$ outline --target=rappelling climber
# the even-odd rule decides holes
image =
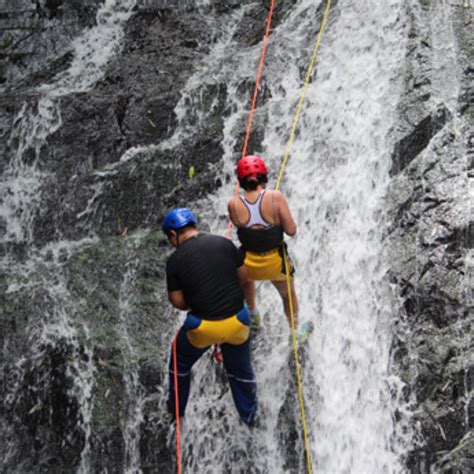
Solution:
[[[230,220],[237,228],[237,234],[245,254],[245,265],[248,271],[248,281],[244,283],[245,298],[251,317],[251,326],[257,328],[261,323],[261,316],[256,305],[256,292],[255,281],[270,280],[282,298],[285,313],[291,326],[290,304],[287,278],[285,270],[283,247],[285,246],[284,235],[294,236],[298,230],[284,195],[279,191],[266,189],[267,179],[267,168],[263,159],[255,154],[243,158],[237,164],[237,174],[240,186],[246,193],[242,196],[232,198],[228,204]],[[293,264],[287,255],[287,263],[290,276],[290,283],[294,320],[299,342],[304,341],[313,328],[312,322],[308,321],[298,326],[298,301],[295,291],[293,275],[295,271]]]
[[[247,280],[247,273],[242,254],[230,240],[223,237],[199,232],[196,218],[190,210],[183,208],[176,208],[167,213],[164,219],[162,228],[172,246],[176,249],[167,261],[166,272],[168,294],[169,300],[174,307],[188,312],[185,320],[177,335],[177,355],[179,410],[180,416],[184,416],[190,388],[191,367],[207,350],[212,344],[220,344],[223,359],[235,405],[243,421],[250,425],[254,422],[257,409],[256,382],[250,359],[250,348],[249,333],[250,316],[244,304],[244,296],[242,286]],[[169,366],[170,380],[168,406],[170,413],[175,414],[173,355],[173,349]]]

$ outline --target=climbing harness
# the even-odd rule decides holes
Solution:
[[[215,344],[212,352],[212,356],[218,364],[219,363],[223,362],[223,357],[222,353],[218,344]]]

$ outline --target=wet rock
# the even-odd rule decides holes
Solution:
[[[96,471],[106,468],[120,470],[125,462],[124,430],[131,411],[147,398],[144,422],[151,416],[160,418],[159,424],[137,425],[136,437],[143,430],[150,439],[165,439],[168,434],[168,426],[163,425],[164,393],[162,389],[167,370],[169,324],[161,300],[165,253],[160,243],[163,234],[151,232],[145,235],[119,236],[56,251],[26,275],[10,273],[6,282],[8,289],[2,292],[2,316],[0,324],[3,347],[9,352],[2,358],[0,366],[5,382],[0,393],[0,407],[2,446],[0,452],[6,460],[4,466],[31,472],[37,464],[59,472],[75,472],[79,466]],[[153,463],[155,458],[170,458],[166,444],[155,444],[152,450],[143,452],[143,463]],[[82,464],[81,454],[85,449],[90,466]],[[18,350],[22,352],[22,363],[17,364]],[[66,318],[63,312],[75,315],[70,319]],[[30,308],[33,299],[35,311]]]
[[[221,185],[215,174],[222,155],[223,119],[229,99],[226,85],[212,78],[196,93],[185,96],[184,87],[232,19],[239,18],[234,38],[246,48],[261,40],[270,3],[213,1],[198,8],[195,2],[138,2],[126,27],[123,48],[91,90],[47,97],[48,128],[41,143],[30,143],[23,151],[19,129],[23,109],[36,118],[45,95],[38,88],[53,81],[72,64],[71,39],[95,22],[95,15],[102,2],[68,0],[24,0],[0,4],[0,18],[11,32],[0,46],[0,75],[5,88],[0,100],[0,169],[6,172],[20,149],[23,164],[41,172],[32,221],[32,245],[26,242],[8,242],[2,250],[12,260],[0,282],[1,294],[0,340],[3,349],[0,370],[10,381],[0,389],[0,454],[5,470],[29,472],[75,472],[118,472],[138,461],[143,472],[170,472],[175,463],[173,432],[165,407],[168,355],[174,329],[164,290],[164,261],[170,249],[163,234],[156,229],[168,208],[201,199]],[[181,99],[195,103],[197,115],[179,118],[174,110]],[[173,135],[180,120],[184,121],[189,133],[172,147],[161,146]],[[275,27],[295,2],[280,2],[275,13]],[[262,125],[257,122],[252,145],[257,146],[263,138]],[[244,98],[252,94],[252,81],[238,91]],[[264,82],[262,101],[272,94]],[[242,148],[243,135],[236,145],[236,157]],[[244,3],[248,4],[241,18],[236,14]],[[16,365],[19,359],[28,361],[28,367]],[[221,26],[205,28],[211,20]],[[233,455],[236,459],[243,454],[237,450]],[[190,179],[189,168],[196,170]]]
[[[10,84],[18,80],[26,86],[32,84],[41,79],[47,79],[65,68],[68,62],[68,53],[66,46],[83,28],[94,24],[95,14],[101,3],[93,0],[78,1],[74,0],[21,0],[15,1],[1,0],[0,5],[0,28],[4,34],[0,43],[0,87],[3,83],[9,89]]]
[[[441,457],[433,464],[433,469],[439,472],[447,473],[466,472],[472,472],[474,468],[474,434],[471,432],[464,437],[456,448],[451,451],[440,453]]]
[[[470,440],[472,432],[472,361],[469,356],[472,351],[472,309],[469,305],[469,253],[472,248],[472,220],[466,198],[467,178],[468,123],[462,117],[466,92],[462,92],[457,101],[441,105],[431,102],[437,72],[431,68],[434,54],[430,32],[425,26],[434,9],[432,2],[420,2],[412,11],[412,31],[409,42],[406,92],[400,105],[400,116],[391,172],[393,178],[388,198],[388,208],[392,218],[389,240],[392,279],[398,286],[402,300],[402,328],[399,341],[394,348],[402,376],[413,399],[413,421],[417,424],[419,440],[406,461],[411,473],[440,472],[469,473],[472,465],[472,449]],[[469,89],[471,82],[465,67],[469,41],[462,26],[464,10],[453,5],[448,7],[459,48],[456,59],[460,92]]]
[[[391,176],[397,174],[401,171],[423,150],[424,150],[431,140],[441,129],[449,119],[451,115],[444,105],[440,105],[434,114],[425,118],[415,126],[412,132],[407,136],[402,139],[396,144],[394,153],[392,157],[392,167],[390,171]]]
[[[68,394],[73,384],[73,379],[68,369],[68,359],[72,356],[74,349],[64,340],[59,340],[56,344],[38,345],[37,349],[41,355],[40,361],[25,360],[22,366],[7,365],[2,371],[8,381],[2,396],[10,394],[14,396],[2,398],[2,419],[11,429],[7,438],[3,440],[5,447],[15,442],[15,450],[5,453],[3,467],[14,466],[21,471],[29,472],[37,466],[53,470],[61,470],[78,464],[84,441],[84,434],[81,429],[81,417],[78,400]],[[29,456],[24,455],[28,452]]]
[[[230,22],[236,26],[232,40],[247,49],[262,39],[270,2],[212,0],[198,7],[193,1],[139,0],[126,27],[124,47],[91,90],[52,98],[51,110],[60,118],[40,146],[29,146],[22,157],[25,166],[36,166],[43,174],[32,219],[33,246],[26,242],[8,242],[0,251],[9,258],[0,278],[0,341],[3,350],[0,365],[5,384],[0,389],[0,457],[11,472],[76,472],[81,465],[85,472],[121,471],[138,451],[143,472],[169,472],[175,468],[173,430],[165,410],[168,346],[174,328],[165,303],[164,263],[169,247],[157,228],[167,208],[201,199],[221,185],[215,177],[222,153],[223,119],[228,113],[229,92],[225,84],[211,78],[195,92],[188,92],[185,86]],[[433,46],[430,30],[433,2],[421,1],[408,6],[411,18],[405,87],[394,137],[392,184],[386,204],[393,221],[386,241],[391,253],[391,277],[402,299],[400,328],[409,326],[409,334],[399,333],[393,356],[406,383],[406,396],[414,398],[414,425],[419,426],[419,443],[415,443],[406,463],[411,472],[472,472],[472,375],[470,325],[467,252],[473,245],[473,225],[466,209],[468,151],[474,142],[465,122],[472,114],[472,60],[466,57],[470,41],[468,13],[453,1],[452,8],[462,74],[457,105],[436,97],[433,78]],[[70,43],[83,29],[94,25],[96,12],[103,2],[70,0],[0,0],[0,84],[3,89],[0,100],[0,171],[6,171],[19,146],[14,124],[25,105],[36,111],[40,100],[38,88],[69,68],[73,59]],[[297,404],[291,389],[281,413],[278,436],[286,443],[287,468],[305,465],[292,449],[299,441]],[[298,2],[287,0],[277,2],[273,25],[274,29]],[[256,118],[249,148],[258,148],[264,136],[265,119]],[[179,117],[175,109],[181,100],[191,101],[197,112],[195,116]],[[165,146],[181,122],[188,133],[171,146]],[[234,93],[249,98],[255,84],[247,80]],[[263,105],[272,93],[264,76],[258,106]],[[235,156],[241,152],[244,127],[236,127]],[[244,456],[241,447],[231,454],[236,461]],[[196,171],[192,179],[188,176],[191,165]],[[126,445],[137,440],[138,450]]]

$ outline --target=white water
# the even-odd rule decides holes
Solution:
[[[104,74],[106,65],[120,50],[124,34],[124,28],[132,13],[136,0],[106,0],[97,13],[96,26],[84,30],[82,34],[72,42],[73,60],[68,69],[57,76],[52,83],[40,86],[34,93],[39,95],[36,101],[27,100],[14,120],[14,125],[9,144],[12,156],[0,182],[0,217],[6,228],[4,235],[0,237],[0,242],[21,242],[32,243],[32,223],[41,200],[41,185],[47,173],[41,169],[41,153],[47,146],[49,137],[61,127],[60,98],[68,94],[83,92],[91,89]]]
[[[93,401],[93,393],[95,370],[92,351],[88,348],[89,334],[87,326],[72,322],[77,320],[80,304],[72,298],[69,292],[67,279],[62,264],[74,250],[93,241],[89,239],[76,242],[63,242],[46,246],[43,251],[23,265],[16,265],[16,276],[20,278],[22,283],[10,284],[5,293],[14,293],[21,289],[28,288],[33,301],[40,293],[45,301],[40,321],[33,316],[29,334],[30,345],[26,348],[22,358],[15,363],[14,381],[5,400],[7,405],[14,405],[16,398],[22,393],[17,390],[22,385],[25,373],[30,373],[43,364],[46,350],[50,346],[58,346],[67,360],[67,368],[65,376],[74,383],[69,388],[65,388],[67,395],[76,399],[79,412],[78,422],[84,434],[84,444],[77,472],[83,474],[90,472],[90,442]],[[45,409],[41,397],[43,380],[37,377],[35,390],[38,394],[37,404],[31,408],[30,414],[35,411]],[[14,452],[13,446],[6,446],[4,458],[1,463],[7,467],[12,456],[19,454]],[[10,341],[6,340],[3,348],[5,360],[9,351],[14,351],[18,349],[9,347]]]
[[[455,37],[452,17],[453,7],[443,2],[437,2],[437,4],[433,5],[430,12],[430,38],[432,42],[433,54],[432,64],[433,68],[431,79],[431,100],[434,106],[442,102],[450,111],[455,113],[457,105],[460,89],[459,76],[460,78],[460,66],[457,59],[458,55],[458,48]]]
[[[90,339],[89,331],[87,325],[74,323],[78,310],[77,303],[71,296],[67,288],[67,281],[61,269],[60,256],[64,257],[64,252],[69,252],[78,245],[73,242],[70,246],[65,242],[52,248],[54,259],[47,265],[50,269],[50,275],[55,274],[55,281],[43,282],[45,288],[48,288],[48,296],[52,304],[52,312],[41,320],[43,325],[41,334],[37,336],[37,344],[46,346],[50,344],[54,346],[60,344],[71,350],[68,361],[67,375],[74,383],[68,391],[69,396],[76,399],[81,417],[79,423],[84,433],[84,446],[81,453],[79,465],[77,469],[77,474],[87,474],[91,472],[91,464],[90,459],[91,445],[93,398],[93,392],[95,380],[95,369],[92,352],[88,343]],[[40,266],[43,262],[38,262]]]
[[[392,0],[382,3],[370,0],[335,7],[322,43],[316,79],[309,89],[300,120],[299,131],[282,185],[299,224],[299,236],[290,242],[290,252],[297,265],[297,283],[302,319],[313,319],[316,325],[304,367],[305,395],[314,466],[320,473],[402,473],[403,442],[410,441],[410,434],[399,435],[393,421],[394,410],[407,411],[399,397],[401,383],[390,370],[391,319],[395,307],[385,275],[387,267],[382,240],[385,223],[382,210],[392,144],[388,138],[399,93],[398,73],[404,54],[404,1]],[[254,355],[262,417],[260,426],[251,431],[239,422],[226,384],[214,363],[205,356],[196,367],[192,394],[183,428],[183,459],[185,472],[305,472],[302,437],[296,441],[298,465],[285,465],[285,432],[290,429],[279,416],[285,404],[299,427],[299,414],[296,398],[287,398],[288,391],[296,392],[289,361],[292,355],[288,340],[289,332],[275,291],[266,284],[259,287],[260,307],[265,315],[265,327],[255,346]],[[319,2],[300,0],[284,23],[272,31],[264,77],[273,95],[267,104],[256,112],[256,124],[265,122],[265,138],[260,151],[272,168],[274,182],[282,158],[319,21],[314,14]],[[201,106],[199,91],[203,84],[227,82],[230,115],[225,119],[223,176],[234,176],[236,139],[246,123],[251,90],[244,98],[238,91],[241,81],[254,81],[261,47],[235,49],[231,30],[223,33],[203,65],[190,80],[176,111],[181,124],[175,136],[160,147],[175,146],[206,118],[208,111]],[[49,86],[41,87],[40,113],[23,111],[17,119],[17,136],[33,136],[38,142],[20,142],[18,149],[34,148],[37,162],[42,144],[61,125],[57,97],[71,92],[86,91],[99,79],[110,55],[118,51],[118,46],[102,49],[101,34],[110,31],[104,26],[74,42],[77,53],[70,69]],[[119,329],[131,362],[125,377],[129,402],[124,437],[127,472],[139,471],[138,439],[143,399],[135,368],[136,356],[127,326],[130,293],[133,289],[134,265],[131,261],[123,279],[120,304],[122,325]],[[7,241],[30,241],[29,231],[32,214],[18,209],[30,209],[43,178],[37,167],[25,163],[19,151],[18,164],[10,173],[11,181],[25,179],[17,187],[24,192],[26,179],[31,193],[13,198],[3,212],[8,224]],[[89,472],[91,393],[94,369],[88,362],[79,367],[71,366],[85,424],[86,446],[82,454],[80,471]],[[199,213],[219,234],[225,231],[226,202],[234,190],[231,182],[214,195]],[[112,26],[107,40],[119,45],[128,12],[105,14],[98,24]],[[77,331],[68,322],[69,315],[61,311],[47,330],[48,338],[57,326],[76,345]],[[63,286],[54,287],[59,307],[67,307]],[[139,147],[126,153],[120,163],[130,160],[145,150]],[[110,13],[118,2],[107,1],[101,11]],[[233,25],[241,20],[245,7],[235,10]],[[30,134],[34,123],[45,132]],[[94,197],[84,212],[94,212]],[[118,164],[103,172],[113,174]]]
[[[134,342],[130,334],[128,326],[131,319],[133,309],[131,306],[131,300],[136,293],[136,289],[134,285],[136,278],[136,268],[138,264],[138,258],[134,257],[128,261],[120,289],[119,310],[120,325],[119,329],[123,346],[123,359],[124,361],[123,372],[127,405],[125,407],[123,437],[125,450],[124,457],[124,473],[129,474],[142,473],[141,466],[139,445],[140,441],[140,429],[144,419],[143,412],[143,408],[145,401],[145,392],[139,381],[138,365],[138,358]],[[133,247],[128,251],[133,255]],[[131,244],[135,242],[132,239]]]
[[[397,311],[386,276],[387,266],[382,239],[386,223],[382,210],[393,146],[388,137],[401,91],[399,73],[405,53],[405,2],[397,0],[382,3],[374,0],[336,6],[321,45],[316,78],[307,94],[290,160],[286,169],[283,187],[299,225],[299,235],[290,244],[290,253],[296,262],[301,319],[313,319],[316,325],[306,359],[303,379],[314,466],[320,473],[395,473],[403,471],[401,457],[412,433],[402,433],[394,424],[395,409],[405,414],[407,409],[400,400],[401,382],[390,370],[391,319]],[[206,358],[196,366],[196,375],[183,431],[183,468],[189,472],[301,472],[305,470],[302,437],[295,443],[299,465],[285,466],[286,432],[290,427],[281,425],[280,413],[285,404],[291,403],[290,414],[299,417],[296,398],[286,399],[287,392],[297,391],[288,361],[291,357],[288,329],[275,291],[267,285],[260,285],[259,305],[264,314],[265,328],[255,346],[254,356],[262,418],[260,426],[251,431],[240,423],[228,391],[214,365]],[[304,76],[319,23],[315,14],[318,3],[302,0],[280,27],[274,29],[268,47],[265,76],[273,97],[257,112],[256,123],[266,120],[264,142],[261,150],[248,150],[265,156],[275,179],[284,152]],[[238,134],[245,125],[250,97],[243,97],[237,93],[239,82],[254,78],[261,47],[236,51],[231,41],[215,51],[220,53],[198,70],[186,88],[178,112],[185,133],[190,116],[200,115],[186,104],[195,104],[203,83],[226,81],[232,113],[225,121],[223,176],[233,176],[237,154],[233,152]],[[199,212],[203,220],[212,222],[213,231],[224,234],[227,199],[233,194],[233,184],[229,183]]]
[[[15,118],[9,145],[11,155],[9,163],[0,180],[0,217],[6,230],[0,239],[0,243],[20,243],[33,244],[32,223],[41,202],[41,187],[47,172],[42,167],[42,154],[46,152],[49,137],[61,127],[60,101],[62,96],[90,90],[104,74],[107,64],[120,50],[123,41],[125,25],[137,0],[106,0],[98,10],[95,27],[86,29],[72,43],[73,59],[69,68],[55,78],[52,83],[40,86],[35,92],[35,99],[28,99]],[[42,283],[47,292],[51,308],[50,314],[42,314],[41,322],[33,319],[29,330],[33,342],[27,355],[31,360],[22,359],[17,364],[17,376],[21,377],[24,371],[23,364],[30,361],[41,363],[42,348],[50,344],[63,346],[72,352],[69,356],[67,374],[73,382],[68,394],[77,400],[81,418],[79,422],[84,434],[84,444],[77,472],[85,474],[91,472],[90,446],[94,380],[94,365],[91,351],[88,347],[88,328],[75,320],[76,310],[73,299],[69,294],[58,256],[81,242],[73,243],[63,242],[46,248],[44,252],[32,255],[26,268],[18,264],[15,269],[17,275],[24,274],[25,279],[29,280],[29,272],[44,267],[46,276],[54,275],[54,279]],[[127,445],[127,452],[131,453],[130,466],[135,467],[137,447]],[[2,267],[11,270],[12,260],[7,256],[0,263]],[[8,446],[4,463],[8,466],[8,457],[14,454]],[[133,374],[129,374],[127,388],[134,383]],[[13,398],[16,394],[13,388],[9,396]]]
[[[387,186],[392,144],[387,138],[395,119],[395,110],[401,90],[397,77],[404,55],[405,22],[403,4],[397,1],[345,5],[341,10],[341,16],[325,38],[330,46],[320,57],[319,79],[308,95],[300,130],[303,138],[296,142],[286,174],[285,186],[293,202],[300,203],[298,215],[302,231],[294,247],[301,270],[299,274],[302,300],[301,311],[304,316],[315,318],[317,328],[311,353],[312,373],[320,396],[316,400],[307,389],[307,399],[317,403],[310,412],[315,432],[315,456],[319,472],[359,472],[370,473],[402,471],[396,448],[391,443],[394,409],[390,393],[400,391],[401,385],[388,370],[390,360],[391,318],[396,316],[386,273],[388,269],[382,241],[385,220],[382,211],[383,199]],[[272,143],[272,135],[265,141]]]

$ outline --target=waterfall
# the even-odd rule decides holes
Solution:
[[[123,42],[125,25],[131,14],[136,0],[106,0],[97,12],[96,26],[84,30],[70,45],[73,56],[70,66],[50,83],[33,90],[14,119],[11,136],[8,145],[11,157],[0,182],[0,215],[3,233],[0,239],[5,255],[0,262],[1,271],[22,283],[9,283],[6,293],[24,291],[32,301],[41,301],[41,311],[35,319],[37,309],[32,307],[32,314],[26,330],[31,344],[23,349],[21,359],[15,362],[10,361],[10,355],[15,353],[14,341],[6,340],[3,347],[3,362],[0,373],[9,382],[5,384],[6,395],[4,403],[13,413],[15,404],[27,403],[19,390],[25,378],[29,377],[33,380],[30,397],[37,402],[28,407],[27,415],[40,414],[43,407],[41,398],[49,396],[48,383],[59,383],[46,377],[54,378],[55,365],[65,366],[63,374],[55,374],[63,378],[65,396],[71,400],[56,401],[56,408],[66,419],[56,420],[56,429],[66,426],[72,431],[62,443],[72,443],[74,437],[81,438],[77,473],[91,473],[90,446],[94,380],[94,364],[92,352],[88,346],[89,332],[87,325],[76,319],[82,302],[70,294],[64,266],[73,251],[89,241],[51,243],[42,249],[35,248],[32,223],[41,206],[41,185],[48,172],[43,162],[47,152],[48,138],[61,127],[61,96],[90,90],[104,74],[106,65],[118,53]],[[21,471],[21,441],[11,425],[5,424],[0,433],[0,451],[4,466],[16,465]],[[11,249],[24,244],[30,257],[25,263],[14,260]],[[46,360],[52,356],[58,358],[48,369]],[[129,374],[133,384],[133,374]]]
[[[300,301],[300,318],[314,320],[316,329],[304,354],[304,390],[314,464],[318,472],[403,472],[402,454],[411,434],[395,427],[395,413],[408,413],[401,396],[402,383],[390,367],[390,347],[397,304],[387,277],[388,263],[384,247],[384,230],[388,224],[383,212],[383,200],[388,186],[391,149],[390,132],[396,121],[396,109],[403,86],[399,74],[405,56],[406,13],[403,1],[392,0],[386,4],[374,1],[337,7],[323,39],[315,77],[307,95],[282,186],[299,226],[298,237],[289,241],[290,255],[297,264],[296,285]],[[260,472],[304,472],[304,445],[300,430],[289,330],[276,292],[268,283],[258,285],[259,308],[264,314],[264,328],[253,341],[253,358],[257,376],[261,421],[252,431],[240,423],[220,370],[208,358],[199,361],[183,430],[183,467],[191,472],[218,472],[246,470]],[[274,183],[281,161],[325,2],[302,2],[271,32],[262,88],[270,90],[270,97],[257,111],[253,130],[264,128],[264,139],[260,149],[249,149],[250,153],[260,153],[270,166],[270,183]],[[197,71],[185,89],[177,111],[184,131],[190,123],[199,124],[203,112],[196,101],[202,87],[225,82],[229,103],[224,123],[222,182],[230,182],[197,211],[216,233],[224,233],[227,200],[232,196],[238,134],[242,132],[250,101],[249,94],[242,94],[242,83],[253,80],[261,46],[235,50],[231,42],[217,46],[211,59]]]
[[[89,243],[89,241],[65,242],[48,245],[29,260],[27,264],[17,264],[14,274],[21,283],[10,283],[5,293],[16,293],[20,297],[26,294],[31,300],[32,315],[28,330],[28,347],[22,347],[21,357],[11,365],[10,354],[16,354],[15,340],[6,340],[2,349],[4,363],[0,368],[0,372],[7,381],[5,385],[6,393],[4,403],[6,407],[13,407],[18,404],[30,403],[26,417],[45,409],[48,404],[45,399],[51,396],[48,388],[50,384],[64,383],[64,399],[56,400],[56,409],[61,415],[66,419],[56,420],[58,430],[71,427],[71,438],[76,435],[76,430],[80,430],[84,437],[78,472],[90,472],[89,454],[93,403],[94,366],[92,353],[87,344],[89,333],[87,326],[74,324],[80,305],[70,293],[64,268],[64,263],[77,247]],[[7,441],[1,446],[4,466],[9,466],[11,461],[20,454],[16,451],[21,445],[21,440],[15,440],[14,427],[7,424],[2,427],[1,436]],[[30,379],[35,381],[25,394],[24,382]],[[70,397],[74,402],[68,403],[66,397]],[[34,307],[36,302],[41,311]],[[21,469],[21,463],[14,463]]]
[[[124,27],[137,0],[106,0],[97,13],[96,26],[87,29],[73,41],[70,48],[73,54],[73,59],[68,69],[58,75],[52,83],[42,85],[32,92],[32,100],[26,102],[14,120],[13,132],[9,142],[12,157],[0,183],[0,214],[5,230],[0,243],[17,243],[24,242],[31,245],[33,239],[31,226],[41,200],[39,195],[40,187],[46,172],[41,162],[41,152],[45,152],[48,137],[58,130],[61,125],[60,98],[66,95],[90,90],[103,75],[107,64],[118,52],[124,36]]]
[[[185,317],[166,301],[164,263],[171,248],[156,227],[166,207],[186,205],[197,213],[201,228],[224,236],[227,224],[227,200],[234,194],[235,170],[245,132],[262,43],[252,27],[263,30],[269,2],[103,0],[97,8],[96,26],[86,29],[68,45],[70,63],[46,83],[24,91],[24,101],[16,103],[0,181],[0,259],[2,302],[7,300],[7,336],[2,338],[0,421],[0,455],[2,466],[15,472],[59,470],[66,466],[73,472],[172,472],[175,468],[174,426],[166,412],[168,359],[173,336]],[[314,473],[399,473],[435,465],[439,458],[423,458],[417,421],[423,418],[410,404],[415,396],[402,382],[399,372],[409,366],[409,382],[417,381],[419,362],[415,346],[394,361],[392,351],[401,336],[415,345],[411,325],[403,335],[403,310],[388,254],[392,215],[389,210],[391,160],[398,141],[443,103],[452,116],[449,158],[468,153],[459,136],[467,133],[466,119],[458,113],[463,71],[456,47],[456,14],[448,1],[409,5],[401,0],[346,2],[334,0],[281,186],[299,227],[296,237],[286,239],[294,266],[301,321],[312,320],[316,329],[301,350],[303,389]],[[206,353],[194,367],[190,398],[181,431],[183,473],[258,473],[307,472],[290,332],[277,291],[267,281],[256,285],[264,327],[252,333],[252,358],[258,384],[259,420],[251,429],[239,420],[223,368]],[[271,31],[248,152],[261,155],[268,164],[270,189],[276,181],[327,0],[278,2]],[[71,213],[47,234],[55,241],[35,241],[49,191],[56,146],[48,146],[55,133],[73,125],[64,105],[72,95],[98,92],[117,94],[98,114],[114,123],[93,137],[99,141],[108,130],[115,155],[99,157],[75,175],[65,167],[61,179],[78,179],[63,204]],[[469,362],[462,361],[462,434],[469,440],[469,409],[473,402]],[[421,161],[422,171],[442,156],[441,133],[411,159]],[[468,353],[469,341],[460,318],[456,351]],[[421,60],[411,58],[413,43],[428,41]],[[426,91],[422,106],[405,114],[405,101],[419,102]],[[430,187],[429,176],[401,176]],[[473,252],[465,261],[466,298]],[[451,196],[460,201],[465,189],[454,183]],[[417,277],[426,258],[413,257]],[[194,158],[200,160],[194,177],[188,171]],[[72,222],[68,241],[61,232]],[[446,441],[450,433],[435,425]],[[103,75],[116,57],[112,74]],[[414,249],[423,237],[419,230]]]

